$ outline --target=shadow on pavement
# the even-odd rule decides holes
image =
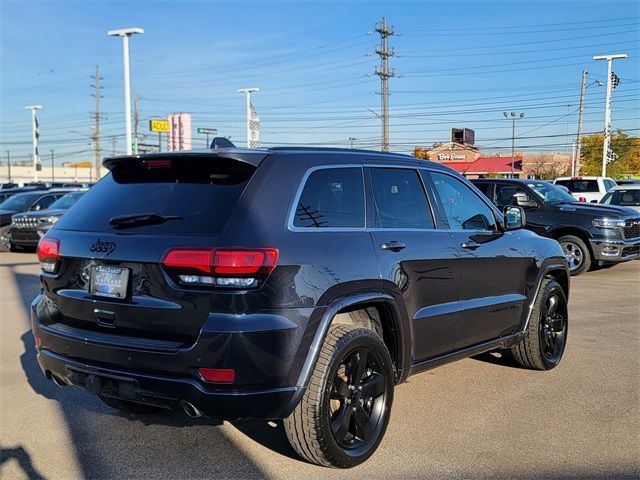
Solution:
[[[510,351],[506,349],[496,351],[486,352],[469,358],[486,363],[487,363],[504,367],[509,367],[519,369],[523,369],[523,367],[516,362],[512,355]]]
[[[221,422],[209,419],[191,419],[182,412],[161,411],[156,414],[129,416],[109,407],[98,398],[77,387],[58,387],[44,376],[36,360],[36,350],[30,329],[20,337],[24,344],[24,353],[20,359],[27,381],[35,393],[58,403],[64,417],[83,476],[89,478],[267,478],[267,474],[250,459],[219,426]],[[286,440],[282,426],[274,428],[264,422],[242,421],[237,423],[237,429],[262,445],[283,455],[295,458]],[[25,314],[29,316],[31,302],[40,289],[39,279],[37,275],[14,272],[15,281],[19,289]],[[29,457],[23,455],[17,459],[24,463]],[[43,478],[36,475],[28,478]]]
[[[17,462],[20,468],[27,478],[31,480],[45,480],[45,477],[34,467],[30,456],[26,450],[21,446],[13,448],[4,448],[0,447],[0,470],[6,462],[13,460]]]

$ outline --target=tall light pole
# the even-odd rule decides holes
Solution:
[[[596,80],[587,85],[587,77],[588,73],[586,69],[582,69],[582,78],[580,100],[579,106],[578,123],[576,139],[576,146],[574,158],[572,164],[572,170],[571,172],[572,176],[578,176],[580,168],[581,146],[581,137],[583,124],[584,106],[584,102],[586,91],[589,87],[594,85],[602,86],[602,82]]]
[[[129,36],[136,34],[144,34],[144,29],[136,27],[129,28],[111,30],[106,33],[110,36],[122,37],[123,41],[124,84],[125,114],[126,146],[127,155],[132,155],[131,113],[130,82],[129,53]]]
[[[39,127],[37,121],[36,114],[37,110],[41,109],[43,105],[30,105],[25,107],[26,109],[31,110],[32,118],[32,153],[34,172],[34,181],[38,181],[39,152],[38,151]]]
[[[515,177],[514,176],[515,149],[515,123],[517,118],[523,119],[526,113],[522,112],[518,115],[516,115],[516,112],[511,112],[510,115],[512,119],[512,145],[511,168],[511,178]],[[509,118],[509,114],[507,112],[503,112],[504,118]]]
[[[247,148],[251,148],[251,116],[252,118],[251,109],[251,93],[259,92],[261,89],[253,87],[249,88],[238,89],[236,93],[244,93],[246,97],[246,125],[247,139],[246,144]]]
[[[593,60],[607,60],[607,81],[605,107],[605,115],[604,136],[602,162],[602,176],[606,176],[606,169],[608,160],[610,156],[611,116],[611,105],[612,83],[612,75],[613,77],[612,64],[614,59],[626,59],[628,54],[613,54],[609,55],[594,56]]]

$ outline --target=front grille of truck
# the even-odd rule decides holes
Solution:
[[[640,237],[640,218],[635,218],[626,221],[625,226],[623,229],[623,235],[625,239],[634,239]]]

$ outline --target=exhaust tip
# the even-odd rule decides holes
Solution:
[[[191,403],[182,400],[181,405],[184,411],[189,417],[194,418],[199,418],[203,416],[203,412],[201,411]]]
[[[51,379],[54,383],[55,384],[60,387],[64,387],[67,385],[62,379],[57,376],[53,374],[51,374]]]

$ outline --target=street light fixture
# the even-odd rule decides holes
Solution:
[[[520,113],[519,116],[514,112],[509,112],[512,119],[512,145],[511,168],[511,178],[514,178],[514,173],[515,151],[515,122],[517,118],[521,119],[525,117],[525,113],[523,112]],[[508,119],[510,115],[506,112],[503,112],[504,117]]]
[[[252,118],[251,103],[251,94],[259,92],[261,90],[258,88],[252,87],[250,88],[244,88],[235,90],[238,93],[244,93],[246,97],[246,127],[247,137],[246,144],[247,148],[252,148],[252,145],[257,144],[252,133],[251,122]],[[256,147],[259,145],[255,145]]]
[[[108,36],[122,37],[123,41],[124,84],[125,110],[126,149],[128,155],[132,155],[131,113],[130,82],[129,59],[129,36],[136,34],[144,34],[144,29],[137,27],[131,27],[107,31]]]

